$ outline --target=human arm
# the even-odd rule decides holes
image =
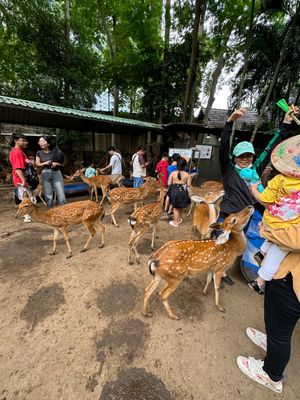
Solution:
[[[138,159],[139,163],[142,168],[146,168],[149,163],[145,162],[144,158],[142,154],[138,154]]]
[[[219,155],[219,160],[221,165],[221,169],[222,175],[224,175],[231,161],[230,158],[230,139],[232,131],[233,123],[246,114],[247,110],[245,108],[241,108],[239,109],[234,111],[230,116],[226,122],[221,136],[221,139]]]
[[[271,154],[274,148],[281,142],[287,138],[289,131],[293,128],[292,123],[293,120],[289,113],[286,113],[283,122],[278,129],[274,136],[268,144],[265,149],[262,153],[257,159],[254,164],[256,168],[259,175],[260,176],[270,161]],[[294,107],[294,114],[297,114],[299,111],[299,107]]]
[[[101,173],[113,167],[109,164],[105,167],[100,169],[100,171]]]
[[[64,153],[60,150],[58,148],[54,148],[53,153],[53,158],[51,166],[52,169],[59,167],[62,167],[64,164]]]
[[[261,201],[260,196],[261,193],[258,190],[258,186],[261,182],[254,183],[254,185],[251,181],[250,186],[250,190],[252,195],[256,200],[258,202],[266,208],[272,203],[266,202]]]
[[[279,174],[269,181],[267,186],[264,190],[264,191],[260,193],[257,188],[260,183],[260,182],[254,183],[256,184],[250,184],[250,189],[253,196],[258,202],[266,207],[270,204],[275,203],[278,197],[279,190],[283,185],[283,181],[282,183],[283,175]]]
[[[190,187],[191,185],[192,178],[190,174],[189,175],[187,181],[187,186]]]
[[[16,169],[15,171],[18,176],[22,182],[21,183],[22,186],[27,187],[28,185],[26,181],[23,169]]]

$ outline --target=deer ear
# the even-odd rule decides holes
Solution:
[[[216,239],[216,244],[219,245],[224,244],[228,241],[230,233],[231,232],[225,231]]]
[[[26,191],[24,191],[23,196],[23,200],[25,198],[29,198],[28,192]]]
[[[222,223],[214,222],[216,223],[212,223],[210,226],[211,229],[217,230],[221,230],[223,229],[223,225]]]

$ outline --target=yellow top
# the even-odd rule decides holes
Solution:
[[[272,204],[276,202],[280,197],[287,196],[291,195],[292,191],[296,191],[300,190],[300,179],[295,178],[286,176],[287,175],[279,174],[269,181],[267,186],[263,192],[259,195],[260,201]],[[300,222],[300,214],[297,218],[288,221],[284,221],[280,218],[269,214],[269,212],[267,208],[264,213],[262,223],[272,228],[287,228],[292,224],[296,224]]]

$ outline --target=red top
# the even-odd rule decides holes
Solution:
[[[167,161],[166,160],[162,160],[158,162],[156,166],[156,171],[160,174],[162,175],[162,179],[164,183],[164,186],[167,187],[168,173],[167,169],[169,165]]]
[[[16,169],[20,169],[24,170],[26,168],[27,158],[26,154],[25,154],[20,148],[16,147],[11,150],[9,157],[12,166],[13,172],[13,181],[15,188],[20,182],[22,185],[22,181],[16,173]]]

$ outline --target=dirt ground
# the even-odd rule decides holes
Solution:
[[[125,207],[118,212],[119,229],[111,225],[109,215],[104,218],[106,230],[104,249],[97,249],[98,239],[94,238],[88,252],[79,253],[87,237],[84,226],[71,227],[70,238],[74,256],[66,260],[67,249],[61,237],[58,243],[58,254],[50,257],[52,229],[39,223],[24,224],[22,220],[13,218],[17,207],[4,199],[0,204],[0,253],[1,257],[0,276],[0,400],[181,400],[252,399],[257,398],[274,399],[280,396],[246,378],[236,366],[236,356],[243,355],[264,356],[263,351],[250,342],[245,334],[245,327],[253,326],[263,330],[263,298],[249,289],[237,267],[231,274],[236,284],[227,286],[221,291],[221,301],[227,309],[227,314],[220,313],[215,306],[212,286],[207,297],[201,295],[206,276],[186,280],[171,297],[171,305],[183,319],[175,321],[169,319],[156,292],[151,301],[153,317],[147,320],[141,314],[143,290],[150,280],[147,263],[150,253],[150,233],[138,246],[143,259],[141,266],[127,264],[127,243],[130,233],[127,217],[131,207]],[[288,378],[284,385],[284,391],[280,398],[291,400],[299,398],[300,328],[298,324],[293,337],[292,357],[286,371]],[[190,233],[191,217],[185,217],[182,225],[176,230],[164,220],[160,221],[156,249],[169,239],[186,238]],[[110,207],[106,202],[105,208],[108,215]]]

